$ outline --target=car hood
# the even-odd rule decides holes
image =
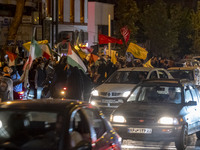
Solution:
[[[183,107],[182,105],[172,104],[162,103],[157,104],[141,103],[143,104],[139,103],[128,102],[121,105],[113,112],[115,116],[116,115],[122,115],[128,117],[152,117],[166,115],[172,115],[172,116],[176,115],[180,115],[184,113],[186,111],[183,111]]]
[[[104,83],[94,89],[98,90],[100,92],[113,92],[122,93],[126,91],[130,91],[137,85],[135,84],[110,84]]]

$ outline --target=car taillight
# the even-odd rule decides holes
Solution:
[[[23,95],[24,93],[24,91],[22,91],[17,93],[20,95]]]

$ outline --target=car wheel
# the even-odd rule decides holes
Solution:
[[[196,132],[196,135],[197,139],[200,139],[200,131]]]
[[[181,133],[179,137],[175,142],[175,143],[177,150],[185,150],[187,146],[188,142],[188,129],[186,125],[185,126],[184,125]]]

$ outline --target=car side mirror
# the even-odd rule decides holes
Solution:
[[[189,101],[187,104],[187,106],[196,106],[197,104],[197,102],[195,101]]]
[[[90,142],[82,141],[79,143],[78,144],[73,150],[92,150],[92,144]]]

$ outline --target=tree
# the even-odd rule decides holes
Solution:
[[[200,11],[195,12],[197,13],[193,12],[192,15],[192,22],[193,32],[193,36],[190,37],[194,40],[193,41],[192,52],[195,54],[200,54]]]
[[[11,46],[10,48],[7,44],[8,44],[8,41],[12,40],[14,41],[16,37],[17,32],[20,25],[24,9],[25,3],[26,0],[17,0],[15,15],[13,19],[13,21],[9,29],[8,35],[6,43],[3,47],[3,51],[1,51],[1,60],[5,59],[4,58],[5,52],[7,50],[11,50]]]
[[[149,50],[153,55],[168,56],[168,57],[173,55],[173,51],[178,45],[178,39],[177,22],[169,17],[169,15],[167,9],[167,4],[165,3],[161,0],[157,0],[151,5],[147,5],[144,10],[145,11],[141,14],[141,18],[140,20],[144,28],[145,33],[148,38],[150,41],[150,50]]]
[[[122,39],[123,38],[120,32],[120,29],[125,26],[127,26],[131,33],[129,41],[127,44],[128,45],[129,42],[135,42],[135,36],[137,33],[138,27],[134,24],[136,23],[138,19],[138,15],[139,9],[138,10],[136,2],[128,0],[118,0],[116,6],[115,12],[116,28],[116,35],[117,37]],[[123,45],[121,48],[123,51],[120,53],[125,54],[127,47],[126,45]]]
[[[174,30],[177,30],[178,32],[178,47],[173,50],[173,54],[182,58],[184,55],[189,54],[191,53],[192,41],[192,34],[193,30],[192,23],[192,10],[188,8],[184,8],[179,5],[174,5],[174,4],[170,6],[169,10],[170,14],[170,18],[174,24],[175,25]]]

